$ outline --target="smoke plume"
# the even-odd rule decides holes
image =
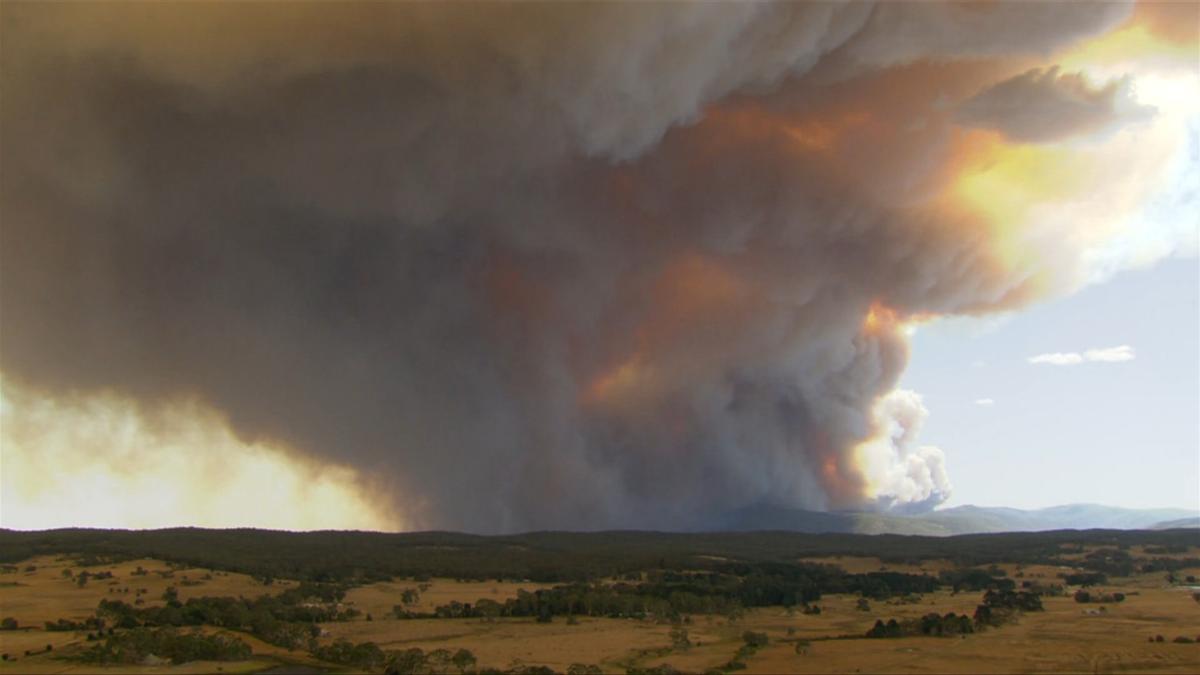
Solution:
[[[940,450],[914,445],[924,410],[917,397],[892,391],[907,360],[906,326],[929,317],[1012,309],[1082,278],[1081,257],[1064,244],[1053,259],[1014,262],[1008,250],[1029,243],[951,199],[956,173],[980,149],[979,125],[1025,141],[1052,140],[1110,123],[1123,85],[1097,87],[1032,69],[1046,57],[1125,21],[1130,7],[1114,3],[886,3],[242,4],[3,4],[0,228],[0,370],[10,382],[51,395],[105,391],[142,404],[194,399],[219,412],[242,440],[269,439],[305,456],[354,467],[414,526],[486,531],[612,527],[699,528],[721,513],[759,503],[805,508],[932,508],[950,491]]]

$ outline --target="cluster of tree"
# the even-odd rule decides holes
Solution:
[[[1004,590],[990,590],[984,593],[982,600],[983,604],[992,608],[1007,609],[1022,611],[1043,611],[1044,607],[1039,594],[1035,592]]]
[[[84,567],[109,566],[132,559],[130,556],[119,553],[104,555],[87,554],[74,556],[74,564]]]
[[[865,633],[867,638],[894,638],[910,636],[952,636],[969,634],[975,632],[975,621],[970,617],[951,612],[943,615],[931,613],[917,619],[898,621],[894,618],[887,621],[877,620],[873,627]]]
[[[992,590],[1014,590],[1016,582],[1003,576],[1003,570],[996,569],[988,570],[973,568],[946,570],[939,573],[939,580],[943,585],[951,587],[954,592],[968,591],[973,592]],[[999,575],[994,573],[1000,571]]]
[[[1036,593],[1025,591],[1015,591],[1009,588],[999,589],[994,588],[986,591],[973,616],[961,615],[952,612],[942,615],[930,613],[916,619],[897,620],[893,618],[886,622],[879,618],[865,636],[869,638],[893,638],[911,636],[953,636],[970,634],[989,626],[998,626],[1010,620],[1019,612],[1042,611],[1043,607],[1040,596]]]
[[[923,600],[922,596],[918,594],[909,594],[905,595],[898,595],[888,599],[886,604],[893,605],[901,605],[922,604]]]
[[[989,626],[998,626],[1013,620],[1018,613],[1029,611],[1043,611],[1044,608],[1039,594],[1026,591],[998,590],[989,590],[983,595],[982,604],[978,605],[973,617],[976,630]]]
[[[1174,572],[1182,569],[1200,567],[1200,558],[1190,557],[1188,558],[1156,558],[1141,561],[1139,565],[1139,571],[1143,573],[1162,572]]]
[[[668,663],[664,663],[654,666],[644,667],[636,666],[632,666],[626,669],[626,675],[682,675],[680,671]],[[597,669],[597,673],[602,672]]]
[[[1125,594],[1119,592],[1113,593],[1093,593],[1080,589],[1074,595],[1074,600],[1078,603],[1105,603],[1109,604],[1123,602],[1125,599]]]
[[[1075,573],[1063,575],[1064,582],[1068,585],[1085,587],[1089,586],[1098,585],[1106,583],[1108,579],[1106,574],[1097,572],[1085,572],[1081,573]]]
[[[416,533],[320,532],[300,533],[253,530],[208,530],[187,528],[147,531],[63,530],[40,532],[0,531],[0,561],[12,563],[40,555],[75,554],[105,562],[120,559],[156,558],[191,566],[239,572],[257,576],[318,581],[368,582],[396,577],[435,576],[479,580],[500,578],[555,583],[618,577],[654,569],[705,570],[720,565],[718,558],[756,563],[794,561],[799,550],[810,556],[834,555],[875,556],[887,562],[949,559],[962,568],[986,565],[998,560],[1027,564],[1060,564],[1064,544],[1083,546],[1186,546],[1194,535],[1186,531],[1073,531],[987,534],[946,537],[765,532],[742,533],[548,532],[492,537],[438,532]]]
[[[1081,565],[1086,569],[1101,573],[1105,575],[1122,577],[1132,575],[1136,571],[1135,560],[1126,549],[1119,548],[1102,548],[1086,553]]]
[[[88,617],[83,622],[78,622],[65,619],[60,619],[53,621],[46,621],[44,626],[46,631],[55,632],[94,630],[104,629],[105,623],[103,619],[96,617]]]
[[[18,621],[13,617],[6,617],[0,620],[0,630],[4,630],[9,631],[18,629]]]
[[[310,651],[313,656],[328,662],[349,666],[360,671],[370,671],[377,670],[383,667],[387,659],[387,654],[373,642],[352,643],[344,639],[339,639],[329,645],[313,647]]]
[[[1176,636],[1171,642],[1179,644],[1196,644],[1200,643],[1200,635],[1198,635],[1194,638],[1183,636]],[[1149,642],[1156,643],[1163,643],[1167,641],[1161,634],[1149,637]]]
[[[1038,594],[1047,597],[1062,597],[1065,593],[1065,589],[1062,584],[1050,583],[1045,583],[1027,580],[1022,582],[1021,586],[1022,590]]]
[[[477,660],[473,653],[465,649],[459,649],[455,652],[445,649],[438,649],[426,652],[419,648],[411,648],[406,650],[386,652],[384,671],[387,675],[408,675],[418,673],[445,673],[456,672],[463,673],[472,672]],[[484,670],[485,673],[500,672],[491,670]]]
[[[244,660],[251,657],[251,647],[238,637],[221,634],[206,634],[198,632],[181,632],[171,628],[136,628],[109,636],[101,643],[84,650],[78,658],[85,662],[99,664],[139,664],[149,657],[164,659],[176,664],[202,660],[213,661],[225,661]]]
[[[97,617],[107,618],[120,628],[167,626],[175,627],[208,625],[248,631],[267,642],[287,648],[306,647],[319,633],[318,623],[349,620],[359,615],[358,610],[342,607],[339,603],[344,596],[345,588],[337,585],[303,583],[274,596],[265,595],[255,599],[204,596],[189,599],[184,603],[172,598],[162,607],[139,608],[118,600],[100,600]]]
[[[1150,545],[1144,547],[1144,552],[1151,555],[1155,555],[1178,554],[1187,553],[1189,549],[1188,545],[1180,544],[1172,544],[1174,545],[1160,546]]]
[[[554,616],[659,617],[676,618],[686,614],[726,614],[739,612],[743,607],[778,606],[805,606],[805,613],[818,614],[820,609],[811,604],[825,593],[857,593],[865,597],[877,598],[931,592],[939,587],[939,581],[931,576],[883,572],[864,574],[848,574],[830,566],[787,563],[732,565],[719,570],[698,572],[653,571],[641,583],[572,583],[532,592],[520,590],[516,597],[500,602],[486,597],[473,604],[453,602],[437,607],[433,615],[415,613],[398,604],[393,610],[401,618],[435,617],[442,618],[532,616],[547,620]]]

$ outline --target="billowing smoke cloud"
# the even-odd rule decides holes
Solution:
[[[1015,140],[1031,142],[1051,141],[1091,132],[1152,115],[1152,109],[1135,103],[1131,94],[1131,81],[1128,77],[1095,87],[1080,73],[1061,74],[1056,66],[1048,69],[1034,69],[990,87],[967,101],[959,110],[958,120],[967,125],[996,129]]]
[[[904,511],[923,511],[944,501],[950,495],[951,485],[945,470],[945,457],[941,449],[931,446],[917,446],[917,439],[929,412],[916,392],[898,389],[881,398],[874,409],[875,423],[883,432],[859,448],[867,474],[878,500],[885,506]]]
[[[0,369],[14,383],[46,392],[109,391],[141,401],[197,399],[221,412],[242,440],[265,439],[352,467],[387,487],[380,491],[414,526],[490,531],[559,527],[701,527],[717,514],[761,502],[804,508],[929,508],[949,493],[940,450],[914,445],[924,408],[910,393],[889,396],[907,359],[904,324],[918,317],[1012,308],[1046,291],[1042,269],[1011,265],[986,222],[937,201],[964,149],[953,103],[1028,70],[1031,59],[1112,27],[1129,15],[1122,4],[822,3],[371,4],[5,4],[2,8],[0,301],[3,311]],[[1031,139],[1045,137],[997,106],[988,106],[988,124]],[[1034,87],[1064,92],[1060,76]]]

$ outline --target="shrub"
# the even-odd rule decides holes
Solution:
[[[669,634],[672,644],[672,648],[680,650],[685,650],[691,647],[691,643],[687,629],[678,627],[672,629]]]
[[[637,667],[631,667],[626,670],[626,675],[676,675],[680,672],[669,664],[664,663],[657,666],[645,668]]]
[[[750,631],[745,631],[742,636],[744,643],[748,646],[755,648],[759,648],[765,646],[768,642],[768,637],[766,633],[758,633]]]
[[[468,650],[459,648],[452,656],[450,660],[460,671],[465,672],[475,665],[477,660],[473,653]]]

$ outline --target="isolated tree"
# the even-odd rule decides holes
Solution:
[[[466,672],[476,664],[477,660],[473,653],[466,649],[460,649],[455,652],[451,658],[451,662],[462,672]]]
[[[405,588],[401,594],[401,600],[404,605],[409,605],[416,604],[419,600],[419,592],[413,588]]]
[[[18,624],[17,620],[13,617],[4,617],[0,622],[0,630],[15,630],[18,628]]]

